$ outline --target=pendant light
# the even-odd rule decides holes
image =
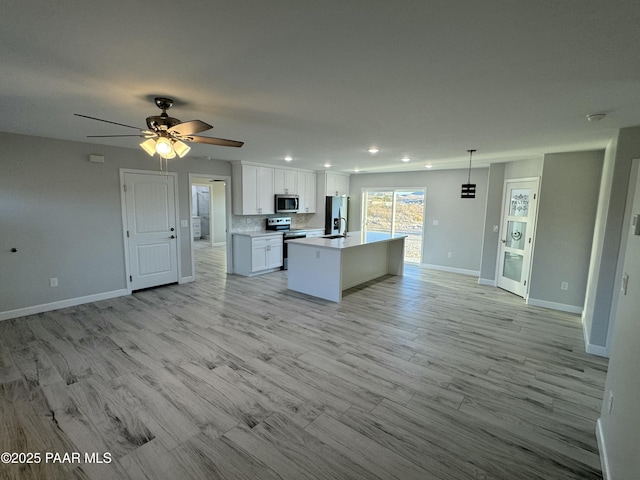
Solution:
[[[474,149],[469,149],[469,163],[468,176],[468,180],[466,184],[462,184],[461,194],[461,198],[475,198],[476,188],[476,184],[471,184],[470,180],[472,155],[476,150]]]

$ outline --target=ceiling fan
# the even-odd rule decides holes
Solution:
[[[127,137],[138,137],[147,138],[139,145],[151,156],[157,153],[163,158],[170,159],[176,156],[183,157],[192,149],[183,142],[191,142],[230,147],[241,147],[244,142],[212,137],[207,137],[193,134],[201,133],[214,127],[200,120],[194,120],[183,122],[168,115],[167,111],[173,104],[173,100],[165,97],[155,97],[155,105],[162,110],[161,115],[146,117],[147,129],[143,129],[133,126],[80,114],[73,114],[77,116],[138,130],[141,133],[134,135],[90,135],[86,138]]]

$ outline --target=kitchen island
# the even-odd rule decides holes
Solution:
[[[351,232],[346,237],[336,238],[319,237],[288,240],[289,267],[288,272],[288,289],[337,302],[341,301],[343,291],[387,274],[402,275],[404,267],[404,244],[406,235],[395,235],[375,233]]]

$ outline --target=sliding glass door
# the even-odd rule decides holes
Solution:
[[[425,196],[425,189],[390,188],[386,189],[365,189],[363,193],[362,211],[363,225],[363,230],[368,239],[378,236],[392,234],[403,234],[408,236],[405,242],[405,262],[420,263],[422,250],[424,225]]]

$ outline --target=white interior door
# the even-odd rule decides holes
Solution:
[[[123,176],[124,187],[126,240],[128,255],[130,290],[136,290],[171,283],[178,282],[177,234],[175,196],[175,179],[173,175],[146,173],[135,173],[125,172]]]
[[[499,251],[499,266],[497,286],[522,297],[527,295],[538,199],[538,179],[522,181],[507,181],[505,188]]]

